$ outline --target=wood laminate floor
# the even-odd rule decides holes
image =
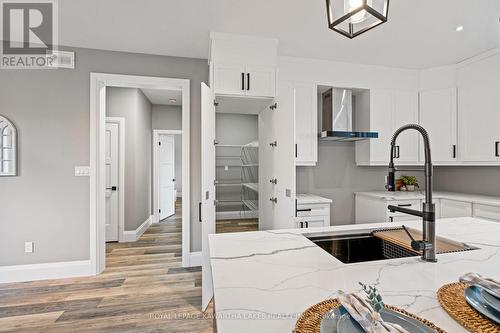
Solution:
[[[258,219],[236,219],[234,220],[218,220],[216,223],[216,233],[222,233],[241,232],[254,231],[258,231]]]
[[[179,206],[175,216],[152,226],[134,243],[107,243],[106,269],[101,275],[94,277],[51,280],[6,284],[0,284],[0,332],[48,333],[83,332],[108,333],[112,332],[127,333],[193,332],[212,333],[213,322],[211,318],[206,319],[200,311],[201,303],[201,267],[185,269],[181,267],[181,215]],[[212,314],[211,308],[207,313]]]

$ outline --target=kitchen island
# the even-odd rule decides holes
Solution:
[[[375,284],[388,304],[399,307],[431,321],[451,333],[467,332],[440,307],[435,293],[442,285],[457,281],[460,276],[468,272],[476,272],[489,277],[500,278],[500,223],[470,217],[437,220],[437,235],[478,247],[476,250],[438,255],[438,263],[426,263],[415,257],[348,264],[344,264],[305,237],[305,233],[327,232],[354,233],[363,230],[401,226],[397,223],[335,226],[310,229],[277,230],[213,235],[209,237],[218,333],[270,332],[277,333],[292,332],[299,315],[310,306],[329,298],[335,298],[340,290],[348,292],[361,292],[358,281],[368,284]],[[421,221],[406,221],[406,225],[421,230]]]

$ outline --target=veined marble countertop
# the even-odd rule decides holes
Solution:
[[[478,204],[483,204],[487,205],[500,206],[500,197],[471,194],[451,192],[441,192],[437,191],[433,193],[433,198],[438,199],[446,199],[462,201],[466,201]],[[367,196],[387,200],[417,200],[426,198],[424,192],[418,191],[413,192],[399,191],[394,192],[384,191],[365,191],[363,192],[355,192],[355,195]]]
[[[489,277],[500,278],[500,223],[474,218],[457,218],[437,220],[437,235],[478,246],[480,250],[438,255],[438,264],[423,262],[417,257],[349,264],[344,264],[317,246],[301,234],[307,232],[311,233],[327,231],[352,231],[399,226],[399,223],[335,226],[323,228],[280,230],[211,235],[209,237],[218,333],[250,333],[291,333],[301,313],[310,306],[326,299],[336,297],[339,290],[362,293],[357,281],[377,285],[386,303],[403,308],[433,322],[450,333],[467,332],[442,309],[437,301],[436,292],[443,284],[457,281],[460,276],[468,272],[476,272]],[[403,224],[421,229],[421,221],[410,221]]]

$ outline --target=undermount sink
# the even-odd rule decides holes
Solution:
[[[344,263],[353,263],[411,257],[420,256],[420,253],[390,241],[374,236],[374,230],[370,230],[354,234],[344,234],[318,233],[306,234],[305,237],[339,260]],[[474,250],[478,248],[465,244],[446,239],[440,237],[439,240],[456,245],[457,250],[453,251],[439,251],[439,243],[437,253],[447,253]]]

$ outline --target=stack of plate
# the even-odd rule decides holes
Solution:
[[[492,294],[486,289],[480,286],[476,285],[472,285],[464,289],[464,295],[465,299],[470,306],[482,314],[495,323],[500,324],[500,299]]]
[[[322,333],[366,333],[363,329],[342,306],[329,311],[325,316],[321,322],[320,331]],[[436,333],[433,329],[427,326],[423,323],[415,319],[389,309],[383,309],[380,314],[384,321],[400,325],[402,327],[411,333]]]

